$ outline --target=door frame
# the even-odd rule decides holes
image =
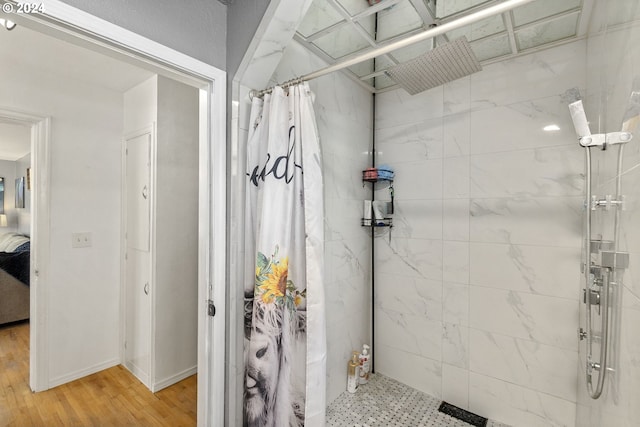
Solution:
[[[200,88],[199,198],[198,285],[198,426],[224,425],[225,359],[226,273],[226,137],[226,72],[57,0],[41,0],[45,12],[38,14],[11,15],[17,23],[64,40],[131,61],[142,62],[176,79]],[[37,320],[31,333],[32,346],[31,381],[34,391],[48,389],[48,331],[46,324],[48,310],[45,285],[32,289],[32,314]],[[44,283],[48,270],[48,247],[43,240],[50,236],[49,217],[39,219],[38,263],[36,267]],[[48,142],[49,119],[41,119],[36,127]],[[38,206],[41,216],[43,208],[49,209],[50,194],[47,190],[41,197],[43,204]],[[216,317],[207,316],[207,303],[209,299],[215,301]],[[48,189],[49,175],[37,174],[46,181],[42,187]],[[38,160],[48,160],[48,151],[46,157]]]
[[[34,391],[40,391],[48,389],[48,303],[48,294],[47,287],[43,285],[47,280],[50,243],[50,190],[49,186],[50,178],[49,155],[50,151],[50,118],[38,115],[34,113],[17,111],[8,107],[0,109],[0,118],[23,125],[30,128],[30,140],[32,176],[34,191],[30,191],[31,205],[31,224],[30,237],[31,243],[30,266],[30,339],[30,388]]]

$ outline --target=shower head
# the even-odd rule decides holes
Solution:
[[[580,139],[581,138],[592,135],[591,133],[586,116],[583,105],[582,100],[578,100],[569,104],[569,109],[576,133]]]
[[[579,89],[576,87],[574,87],[569,89],[564,92],[561,97],[562,101],[567,103],[568,104],[575,102],[582,99]]]
[[[482,70],[482,69],[465,36],[435,48],[420,56],[407,62],[396,65],[387,70],[386,74],[410,94],[413,95],[458,79]]]

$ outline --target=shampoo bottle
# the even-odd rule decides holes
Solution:
[[[365,344],[363,348],[362,352],[359,357],[359,384],[365,384],[369,381],[370,365],[370,361],[369,346]]]
[[[364,227],[365,226],[371,226],[372,214],[372,201],[370,200],[364,200],[363,222]]]
[[[351,359],[348,364],[347,379],[347,391],[351,393],[355,393],[358,387],[359,375],[359,363],[358,354],[355,350],[352,354]]]
[[[385,216],[383,213],[382,207],[385,202],[379,201],[372,201],[372,205],[374,220],[376,225],[384,225]]]

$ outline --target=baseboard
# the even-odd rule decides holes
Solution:
[[[122,364],[126,369],[142,383],[145,387],[149,388],[149,374],[130,361],[126,361]]]
[[[49,389],[68,383],[87,376],[101,371],[118,365],[120,362],[120,358],[115,358],[104,362],[72,373],[61,376],[56,378],[50,379],[49,384]]]
[[[156,382],[152,386],[151,391],[155,393],[180,381],[193,375],[197,373],[197,365],[187,369],[183,371],[169,377],[161,381]]]

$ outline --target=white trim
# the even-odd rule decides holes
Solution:
[[[106,369],[111,368],[120,364],[119,358],[112,359],[78,371],[58,377],[51,379],[48,387],[52,388],[71,382],[96,373]]]
[[[201,116],[206,113],[209,124],[208,129],[200,128],[201,135],[208,132],[208,138],[201,138],[199,161],[199,190],[200,194],[199,215],[199,271],[198,310],[204,314],[198,316],[198,328],[200,337],[204,334],[209,340],[198,340],[198,378],[210,376],[214,379],[209,383],[198,380],[198,398],[200,404],[200,396],[210,396],[206,405],[198,405],[198,420],[203,419],[212,421],[211,425],[220,426],[224,424],[225,400],[226,345],[225,341],[226,327],[226,265],[227,259],[226,224],[226,188],[227,184],[226,159],[226,82],[217,81],[200,92]],[[216,308],[216,315],[212,318],[207,315],[208,299],[213,300]],[[220,140],[221,144],[203,144],[203,141]],[[225,139],[217,139],[221,132]],[[206,170],[210,171],[209,175],[201,172]],[[203,359],[208,352],[209,358]]]
[[[34,391],[42,391],[49,388],[48,361],[48,293],[46,284],[48,275],[50,240],[50,167],[49,163],[50,141],[50,118],[34,114],[16,111],[9,108],[0,108],[0,117],[31,127],[31,165],[33,172],[34,191],[31,192],[31,204],[32,216],[30,236],[31,240],[30,291],[30,327],[30,388]],[[36,354],[44,355],[37,359]],[[41,309],[35,311],[36,306]]]
[[[242,80],[250,67],[255,55],[255,53],[259,45],[263,42],[264,36],[268,28],[271,21],[273,21],[279,6],[282,0],[270,0],[268,5],[249,45],[246,50],[244,55],[233,78],[234,81],[238,81],[238,83],[242,84]]]
[[[150,322],[149,363],[149,377],[147,385],[154,392],[151,386],[156,376],[156,324],[157,292],[155,291],[157,283],[157,226],[157,204],[157,199],[156,195],[158,191],[157,174],[158,165],[157,152],[157,123],[155,120],[151,125],[149,162],[150,181],[149,202],[150,207],[149,218],[150,232],[149,239],[150,261],[148,274],[150,286],[149,287],[150,308],[148,321]]]
[[[209,284],[212,276],[210,272],[210,264],[205,258],[211,257],[206,248],[211,246],[210,223],[205,219],[210,217],[209,203],[199,203],[198,228],[199,232],[198,267],[198,311],[206,310],[206,302],[210,294]],[[208,154],[209,150],[208,146],[203,145],[202,141],[210,141],[210,128],[200,126],[199,147],[199,170],[211,170],[211,162]],[[212,346],[211,341],[198,339],[197,365],[202,376],[206,375],[211,369],[210,359],[203,358],[208,352],[207,346]],[[199,123],[206,122],[211,115],[211,87],[199,91],[200,112]],[[206,200],[210,197],[210,188],[209,177],[199,173],[199,201]],[[198,322],[199,337],[203,333],[208,337],[212,337],[211,322],[208,317],[198,315]],[[212,410],[209,405],[201,405],[199,400],[197,408],[197,419],[211,419]],[[197,395],[214,395],[209,383],[198,380]]]
[[[36,287],[30,291],[31,313],[31,345],[30,358],[32,362],[30,370],[30,383],[33,391],[41,391],[49,388],[48,380],[49,376],[49,334],[48,319],[49,309],[48,304],[49,300],[48,285],[50,249],[50,207],[51,193],[50,142],[51,136],[50,132],[51,122],[50,118],[45,118],[32,127],[32,167],[35,172],[35,189],[40,189],[31,193],[32,209],[31,238],[35,249],[34,264],[31,268],[31,275],[36,278]],[[35,324],[36,331],[32,331]]]
[[[127,162],[126,149],[126,135],[123,135],[121,142],[121,162],[120,169],[121,173],[120,200],[121,205],[120,214],[120,283],[119,320],[119,334],[118,339],[120,363],[126,367],[126,309],[127,311],[125,292],[126,294],[126,241],[125,232],[127,228],[126,217],[126,175],[126,166]]]
[[[193,366],[179,373],[173,375],[161,381],[152,384],[151,391],[155,393],[178,382],[183,380],[199,372],[197,366]]]
[[[209,335],[212,339],[213,357],[211,357],[213,377],[219,380],[213,383],[214,387],[211,391],[213,405],[210,409],[218,420],[217,426],[223,425],[225,408],[224,404],[226,360],[225,336],[226,332],[226,298],[227,282],[226,278],[227,264],[227,232],[226,228],[227,194],[226,114],[226,80],[211,88],[210,101],[210,132],[221,131],[225,139],[220,139],[221,143],[208,145],[206,158],[211,160],[210,191],[209,197],[201,199],[209,201],[207,212],[212,221],[212,231],[207,227],[207,234],[212,236],[210,258],[210,277],[212,277],[212,298],[215,302],[217,309],[216,317],[211,319],[213,329]],[[205,314],[204,318],[209,319],[206,314],[207,306],[203,307]]]
[[[140,35],[57,0],[40,0],[45,12],[41,14],[24,14],[20,16],[25,18],[34,20],[57,30],[89,42],[114,50],[156,66],[160,65],[167,66],[172,70],[178,70],[206,80],[214,80],[218,78],[226,79],[226,72]]]
[[[576,37],[583,37],[588,35],[592,15],[595,9],[595,0],[583,0],[579,21],[576,33]]]
[[[151,391],[150,382],[150,375],[148,369],[146,371],[131,361],[127,361],[126,359],[120,364],[126,369],[142,383],[145,387]]]
[[[57,32],[62,32],[139,60],[145,60],[154,66],[201,79],[201,88],[207,91],[207,112],[208,132],[206,142],[201,141],[200,154],[200,207],[199,270],[199,305],[198,360],[199,364],[198,387],[198,426],[224,425],[225,337],[225,308],[226,220],[225,216],[226,196],[226,72],[68,5],[58,0],[41,0],[46,13],[20,16],[26,20],[43,25]],[[218,312],[214,319],[207,318],[205,296],[209,295],[208,282],[212,283],[212,291]],[[43,304],[39,304],[37,309],[47,313]],[[46,354],[38,353],[38,357],[42,356],[46,359]]]

